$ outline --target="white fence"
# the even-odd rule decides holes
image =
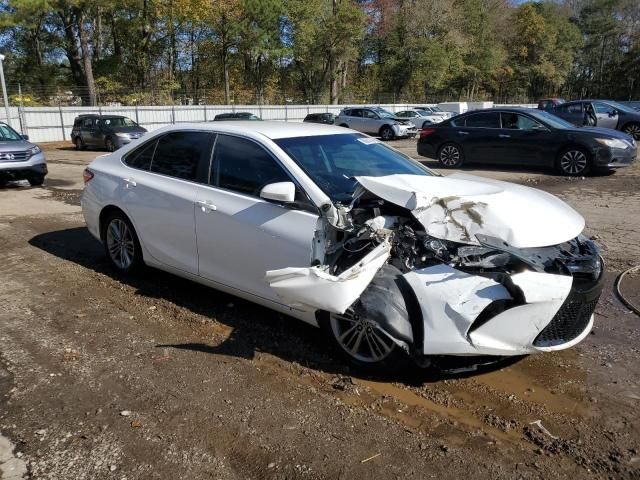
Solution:
[[[10,111],[12,127],[28,135],[32,142],[70,141],[70,134],[75,118],[81,114],[108,114],[128,116],[149,131],[168,125],[182,123],[211,121],[217,114],[231,112],[250,112],[265,120],[290,121],[302,121],[308,113],[331,113],[338,114],[340,110],[351,105],[271,105],[267,106],[247,105],[199,105],[195,106],[129,106],[107,107],[27,107],[23,108],[11,107]],[[491,102],[477,102],[473,103],[459,102],[450,102],[441,105],[444,110],[461,113],[471,109],[491,107]],[[384,104],[380,106],[393,112],[404,110],[416,104]],[[4,109],[0,109],[0,119],[6,120]]]

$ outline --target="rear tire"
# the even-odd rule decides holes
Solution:
[[[380,136],[382,140],[387,141],[395,139],[395,135],[392,128],[386,125],[380,129]]]
[[[141,246],[134,228],[129,219],[121,211],[113,211],[107,215],[102,226],[102,238],[106,255],[114,269],[122,273],[128,274],[139,270],[143,264]]]
[[[460,146],[454,143],[446,143],[442,145],[438,151],[437,157],[438,161],[442,167],[447,168],[459,168],[463,165],[464,159],[464,155]]]
[[[338,125],[341,127],[348,128],[350,127],[348,125],[343,123],[343,124]]]
[[[84,143],[80,137],[77,137],[74,139],[74,143],[76,150],[80,151],[86,149],[86,147]]]
[[[623,129],[622,128],[623,133],[625,133],[631,136],[636,140],[640,140],[640,124],[636,123],[630,123],[626,125],[625,125]]]
[[[569,147],[560,152],[556,161],[556,168],[559,173],[564,176],[570,176],[575,177],[587,175],[591,169],[591,161],[590,154],[585,150],[579,147]]]

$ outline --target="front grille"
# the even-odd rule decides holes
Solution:
[[[19,162],[24,161],[28,159],[30,155],[28,151],[15,151],[11,152],[0,152],[0,162]]]
[[[576,338],[583,332],[588,325],[591,317],[595,310],[599,296],[592,300],[588,300],[582,295],[573,291],[563,304],[552,320],[540,333],[533,342],[533,345],[539,347],[551,347],[567,343]]]

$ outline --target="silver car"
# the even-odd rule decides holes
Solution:
[[[28,136],[22,135],[17,132],[6,123],[0,122],[0,180],[28,180],[31,186],[42,185],[46,175],[48,173],[45,156],[39,147],[28,141]]]
[[[417,134],[417,129],[411,122],[397,118],[393,113],[379,107],[365,107],[361,108],[349,108],[343,109],[335,119],[334,124],[340,126],[350,128],[365,133],[381,137],[384,140],[391,140],[395,138],[408,137],[415,137]]]
[[[432,125],[443,121],[445,119],[441,116],[437,115],[433,115],[428,112],[424,110],[416,109],[410,109],[402,111],[396,113],[397,118],[411,122],[415,127],[419,129],[423,129],[430,125]]]

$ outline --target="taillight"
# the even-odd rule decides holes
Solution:
[[[420,138],[424,138],[435,133],[436,130],[433,128],[425,128],[420,131]]]
[[[85,184],[86,184],[91,181],[94,177],[95,176],[93,172],[87,168],[85,168],[83,172],[83,179]]]

